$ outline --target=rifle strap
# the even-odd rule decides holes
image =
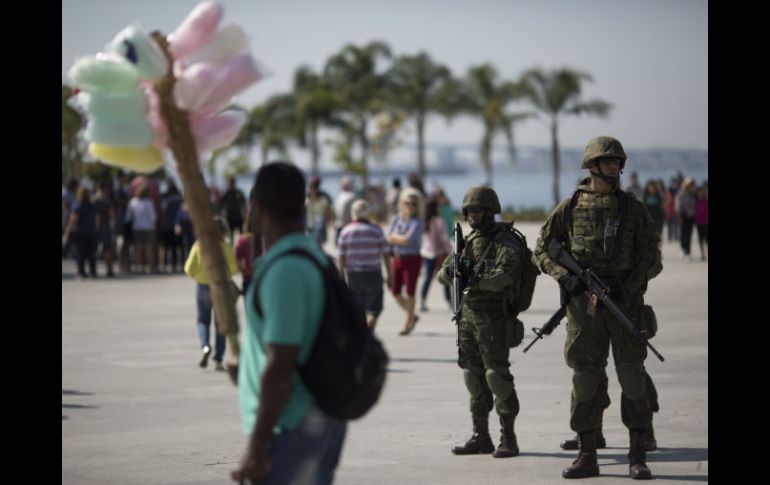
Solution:
[[[617,190],[619,209],[619,219],[620,219],[617,236],[616,237],[611,254],[611,258],[615,260],[618,256],[622,245],[623,234],[627,219],[626,215],[628,207],[628,194],[622,190]]]
[[[478,274],[485,257],[491,248],[494,244],[495,239],[499,230],[493,233],[492,232],[490,239],[481,255],[478,260],[474,266],[474,274]],[[469,245],[467,243],[464,248],[463,253],[466,253]],[[463,255],[467,258],[467,253]]]

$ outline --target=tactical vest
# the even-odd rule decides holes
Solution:
[[[568,232],[570,251],[582,267],[591,267],[598,273],[615,274],[630,271],[634,265],[634,226],[628,223],[631,218],[629,213],[630,197],[626,192],[619,190],[610,194],[598,194],[578,189],[573,195],[565,213],[565,226]]]

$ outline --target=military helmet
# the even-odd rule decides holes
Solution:
[[[620,170],[624,168],[627,157],[620,141],[612,137],[606,136],[599,136],[590,140],[586,146],[583,154],[581,168],[586,169],[590,168],[592,162],[599,158],[607,157],[620,159]]]
[[[462,207],[463,214],[465,214],[468,208],[472,206],[481,206],[482,208],[489,209],[493,214],[497,214],[501,213],[501,206],[496,192],[489,186],[482,185],[482,186],[471,187],[466,193],[463,200]]]

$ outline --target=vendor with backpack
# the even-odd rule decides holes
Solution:
[[[252,202],[256,220],[264,241],[265,252],[254,268],[254,279],[260,284],[251,284],[246,295],[247,318],[238,372],[239,397],[244,432],[250,435],[248,447],[239,468],[232,473],[232,480],[241,483],[245,481],[274,484],[306,483],[307,474],[316,477],[314,483],[331,484],[339,461],[347,427],[346,421],[329,416],[318,407],[313,395],[301,378],[297,366],[307,361],[322,322],[327,294],[322,269],[331,265],[313,237],[304,234],[303,208],[305,201],[305,184],[303,174],[293,165],[281,161],[263,166],[256,175]],[[284,253],[298,249],[311,255],[315,262],[302,255]],[[259,313],[255,307],[257,300],[261,307]]]
[[[530,260],[526,242],[518,231],[513,230],[511,223],[495,223],[494,216],[502,211],[496,192],[490,186],[477,186],[468,190],[463,200],[462,211],[472,230],[465,238],[461,254],[463,263],[458,274],[464,279],[467,292],[463,296],[458,334],[458,365],[463,369],[463,378],[470,395],[470,406],[474,433],[468,441],[453,448],[452,452],[457,455],[493,453],[496,458],[517,456],[519,452],[513,421],[519,412],[519,403],[510,371],[509,351],[523,340],[523,324],[516,316],[529,306],[538,270]],[[494,406],[500,420],[501,428],[500,444],[495,450],[488,428],[488,416]],[[439,283],[450,285],[455,275],[454,254],[446,258],[438,276]]]

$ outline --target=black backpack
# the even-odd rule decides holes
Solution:
[[[522,266],[521,282],[518,295],[516,295],[517,309],[519,313],[525,311],[530,307],[535,288],[537,277],[541,272],[533,260],[533,252],[528,246],[525,236],[511,224],[510,230],[514,236],[522,246],[524,251],[524,256]]]
[[[536,284],[537,278],[541,272],[533,260],[533,253],[527,244],[526,238],[512,223],[500,223],[498,235],[506,230],[504,234],[512,236],[519,244],[523,253],[521,273],[521,281],[518,294],[511,296],[516,303],[515,311],[516,315],[526,310],[530,307]]]
[[[376,403],[383,389],[389,358],[382,344],[367,326],[365,312],[355,296],[340,276],[328,255],[329,265],[325,268],[308,251],[296,248],[279,255],[297,254],[305,257],[314,263],[322,273],[326,292],[326,304],[316,338],[307,361],[302,365],[298,365],[298,370],[304,382],[315,398],[316,403],[326,414],[337,419],[350,420],[364,416]],[[257,279],[255,291],[255,307],[259,317],[263,316],[258,294],[260,279]],[[265,275],[266,267],[260,275]]]

